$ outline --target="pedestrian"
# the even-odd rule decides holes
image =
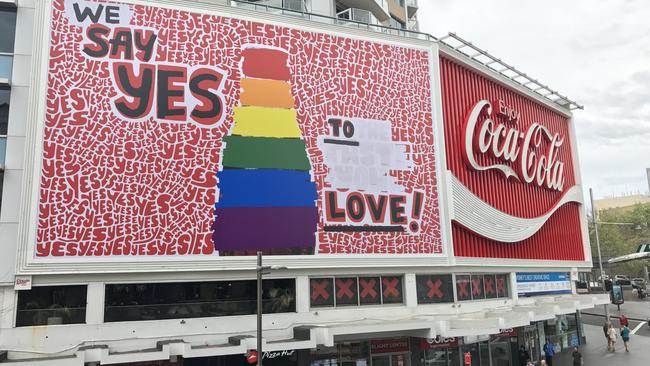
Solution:
[[[529,359],[528,359],[525,364],[525,366],[535,366],[533,362]]]
[[[573,362],[573,366],[579,366],[583,364],[582,357],[582,356],[577,347],[574,347],[573,354],[572,352]]]
[[[608,350],[612,352],[615,352],[615,346],[617,338],[617,333],[614,327],[610,324],[608,331],[608,338],[609,336],[608,343]]]
[[[523,345],[520,346],[519,355],[519,360],[520,360],[519,364],[522,366],[527,366],[528,362],[530,362],[530,355]]]
[[[630,330],[626,323],[621,330],[621,336],[624,343],[625,348],[626,352],[629,352],[629,348]]]
[[[545,344],[543,348],[544,353],[545,353],[546,362],[549,366],[553,366],[553,358],[555,354],[555,350],[554,346],[550,341],[550,339],[547,339]]]
[[[609,338],[608,331],[611,324],[608,318],[604,324],[603,327],[604,336],[605,336],[607,342],[609,343]]]
[[[621,314],[620,318],[619,316],[619,321],[621,328],[625,326],[628,326],[629,324],[628,318],[623,314]]]
[[[540,366],[547,366],[548,364],[547,365],[546,357],[543,356],[540,363]]]

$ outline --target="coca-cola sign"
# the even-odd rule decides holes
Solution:
[[[472,168],[478,171],[497,170],[502,172],[506,179],[511,177],[519,181],[562,192],[564,188],[564,162],[560,159],[558,154],[564,143],[564,137],[558,133],[554,133],[541,123],[534,121],[524,129],[520,123],[520,112],[509,106],[502,99],[493,103],[484,99],[474,105],[467,117],[465,131],[465,141],[463,154],[466,161]],[[489,161],[498,161],[498,163],[482,163],[478,160]],[[476,159],[482,155],[487,156],[487,159]],[[493,104],[497,107],[496,112]]]

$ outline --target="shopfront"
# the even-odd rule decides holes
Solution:
[[[582,321],[579,312],[570,314],[559,315],[552,319],[536,322],[528,326],[519,328],[518,347],[523,347],[533,362],[538,363],[544,355],[543,347],[547,339],[553,345],[556,353],[565,352],[570,352],[575,347],[579,346],[584,343],[584,336],[581,325]]]
[[[468,337],[457,338],[455,337],[430,339],[421,339],[419,343],[420,345],[420,365],[426,366],[515,366],[513,355],[517,347],[517,330],[510,329],[499,334],[491,336]]]
[[[411,360],[410,343],[409,338],[392,338],[390,339],[379,339],[366,341],[348,342],[337,343],[334,347],[319,347],[315,350],[311,350],[311,366],[411,366]]]

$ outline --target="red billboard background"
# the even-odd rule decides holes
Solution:
[[[568,118],[535,101],[499,84],[453,60],[441,57],[441,80],[447,162],[448,168],[458,180],[474,194],[494,208],[513,216],[524,218],[534,218],[549,212],[567,190],[576,184],[572,155],[570,130]],[[564,165],[564,180],[563,191],[505,178],[502,172],[495,169],[480,171],[472,168],[464,156],[467,120],[471,109],[481,100],[491,101],[495,112],[492,118],[496,119],[499,99],[514,114],[519,113],[515,125],[523,134],[534,122],[543,125],[551,132],[564,138],[564,143],[557,152],[557,157]],[[471,231],[454,221],[452,226],[455,256],[469,257],[568,260],[584,260],[584,247],[580,220],[580,205],[574,201],[561,206],[533,236],[519,242],[507,243],[489,239]],[[488,154],[476,154],[477,165],[488,166],[504,162]],[[513,169],[517,167],[518,161],[506,164]]]
[[[98,1],[57,0],[53,2],[37,236],[34,257],[98,257],[212,255],[225,248],[232,254],[249,254],[256,249],[266,249],[273,254],[442,254],[430,94],[429,52],[421,50],[181,10]],[[278,116],[293,116],[298,128],[277,137],[273,146],[303,146],[299,169],[291,167],[271,176],[297,180],[306,193],[299,197],[285,197],[288,203],[278,203],[273,190],[282,185],[255,181],[245,186],[258,203],[244,202],[251,194],[234,191],[243,178],[232,175],[252,172],[240,150],[241,141],[253,141],[255,131],[234,122],[235,109],[280,104],[284,105]],[[404,156],[382,175],[389,189],[381,192],[334,184],[333,168],[324,154],[323,137],[332,140],[341,125],[347,138],[352,121],[358,132],[375,125],[384,135],[369,134],[364,143],[383,154],[398,152]],[[316,218],[291,211],[293,223],[269,212],[268,207],[306,205],[315,201]],[[281,87],[288,84],[288,95],[278,97],[251,93],[251,78]],[[257,156],[255,174],[267,174],[264,157]],[[262,241],[255,247],[258,237],[291,245],[270,248]],[[277,73],[265,73],[264,61],[272,63]],[[338,193],[332,197],[327,215],[325,193]],[[356,164],[363,168],[366,156],[358,155]],[[255,49],[265,49],[270,57],[256,55]],[[311,236],[310,243],[288,243]],[[241,235],[249,242],[228,242]],[[373,141],[387,135],[388,141]],[[314,197],[307,191],[315,185]],[[267,220],[260,227],[255,220]],[[224,161],[224,151],[232,155]]]

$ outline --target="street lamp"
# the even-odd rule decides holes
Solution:
[[[598,254],[601,279],[601,284],[603,291],[606,291],[605,280],[603,270],[601,251],[599,239],[598,226],[593,199],[593,192],[591,188],[589,190],[591,206],[592,213],[592,217],[595,229],[595,235]],[[604,308],[607,322],[610,318],[608,304],[604,304]]]
[[[262,252],[258,250],[257,255],[257,264],[256,268],[257,274],[257,365],[262,366],[263,353],[262,348],[262,316],[263,312],[262,305],[262,278],[263,274],[267,274],[274,270],[282,270],[288,268],[284,266],[273,265],[275,266],[262,266]]]

